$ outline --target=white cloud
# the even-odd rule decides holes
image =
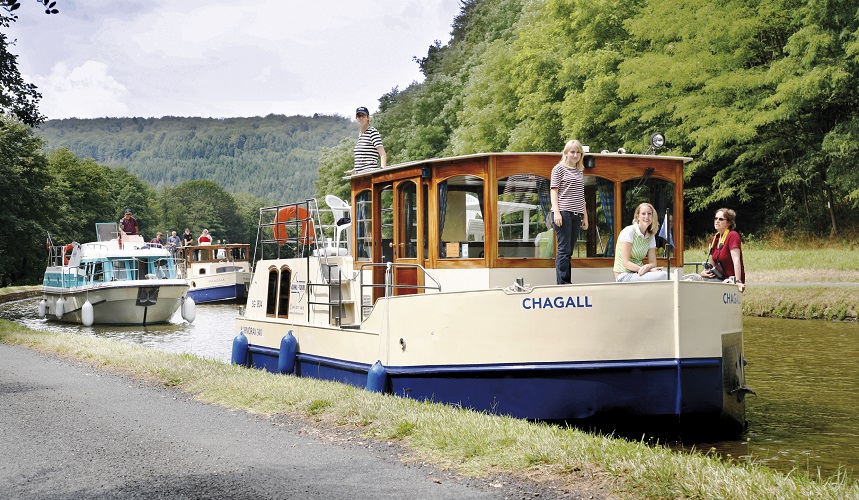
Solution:
[[[412,56],[423,57],[434,40],[448,41],[451,21],[459,11],[460,0],[382,0],[364,3],[347,0],[328,0],[300,3],[266,0],[225,1],[221,0],[133,0],[80,4],[70,0],[56,17],[30,11],[16,23],[21,71],[38,86],[44,97],[41,108],[48,117],[93,116],[91,111],[121,113],[140,116],[251,116],[271,113],[294,114],[335,113],[350,115],[358,104],[375,109],[378,98],[395,86],[403,88],[423,78]],[[105,106],[86,109],[66,99],[53,94],[64,87],[58,79],[71,78],[74,70],[56,70],[60,68],[86,68],[89,79],[68,83],[81,88],[81,96],[99,95],[94,86],[104,84],[101,94]]]
[[[125,116],[129,114],[128,97],[128,90],[109,74],[107,65],[94,61],[86,61],[82,65],[70,69],[66,64],[61,62],[54,65],[49,76],[36,82],[43,97],[41,109],[50,109],[54,113],[83,118],[90,118],[108,116]]]

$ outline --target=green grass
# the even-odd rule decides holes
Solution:
[[[542,482],[553,481],[568,488],[638,498],[859,498],[859,486],[852,477],[838,476],[827,479],[813,479],[801,471],[786,476],[756,463],[732,464],[706,454],[674,452],[666,448],[586,433],[578,430],[473,412],[449,406],[379,394],[337,383],[279,375],[233,366],[187,354],[171,354],[105,339],[33,331],[12,322],[0,321],[0,342],[21,345],[49,353],[76,358],[97,367],[116,371],[187,393],[198,400],[266,416],[280,416],[309,424],[337,439],[396,441],[408,450],[407,460],[430,462],[436,467],[472,477],[506,474]]]

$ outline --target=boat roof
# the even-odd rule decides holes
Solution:
[[[493,156],[550,156],[555,155],[559,157],[563,154],[559,152],[483,152],[478,153],[446,157],[432,158],[421,160],[415,160],[387,166],[383,168],[378,167],[365,169],[355,172],[348,176],[350,178],[357,178],[375,174],[382,172],[394,171],[419,165],[431,164],[479,158]],[[584,158],[591,157],[598,158],[602,157],[613,158],[658,158],[664,160],[678,160],[682,161],[684,165],[694,159],[690,157],[663,155],[653,155],[618,153],[585,153]]]

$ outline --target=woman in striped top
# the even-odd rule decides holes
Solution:
[[[584,179],[583,148],[580,142],[576,140],[571,140],[565,145],[561,160],[552,170],[550,182],[550,190],[551,208],[553,216],[553,225],[558,245],[556,260],[556,270],[557,284],[571,284],[571,266],[570,259],[581,229],[587,230],[588,222],[584,194]]]
[[[619,234],[615,252],[614,270],[617,282],[642,281],[654,281],[667,279],[667,274],[662,267],[657,267],[656,248],[655,236],[658,230],[658,224],[655,208],[649,203],[641,203],[635,210],[634,218],[631,225],[624,228]],[[647,256],[648,264],[642,263]]]

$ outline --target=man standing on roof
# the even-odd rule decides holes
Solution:
[[[376,128],[370,126],[369,110],[365,107],[358,107],[356,111],[356,120],[358,123],[361,131],[358,139],[353,151],[354,157],[354,172],[359,172],[366,169],[379,167],[386,168],[387,158],[380,134]]]
[[[137,235],[139,232],[139,228],[137,218],[133,217],[131,209],[126,209],[124,217],[119,221],[120,231],[127,235]]]

